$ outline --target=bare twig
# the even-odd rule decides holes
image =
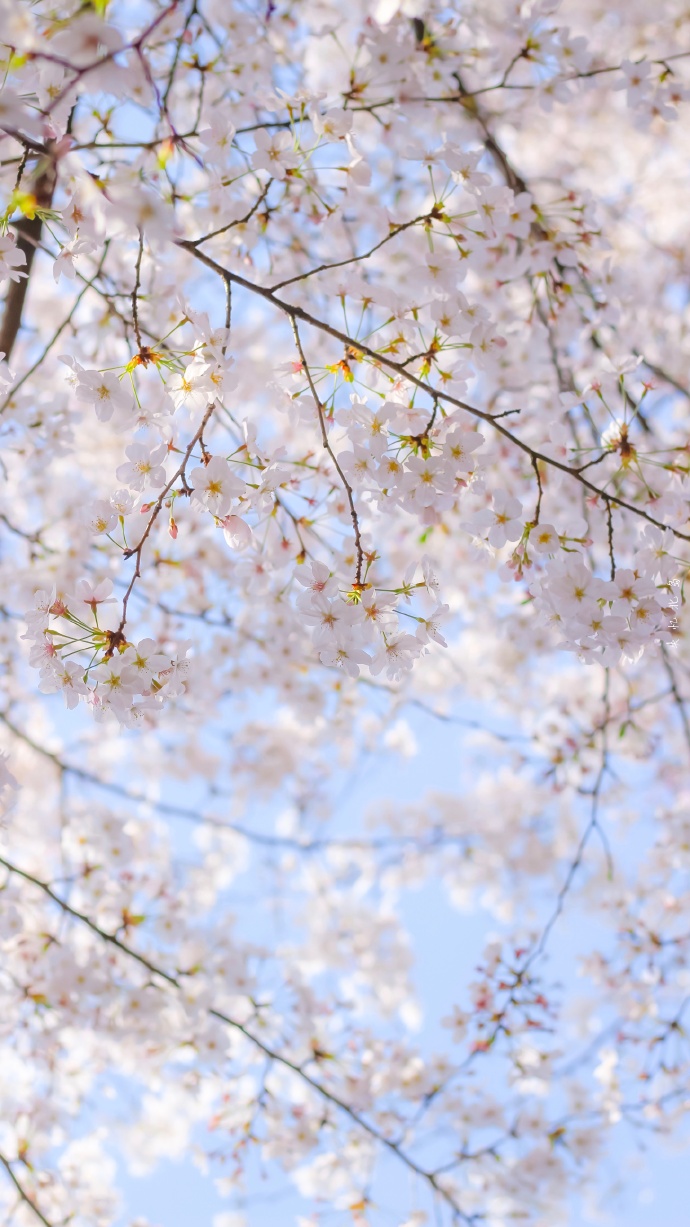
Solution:
[[[322,1098],[350,1119],[357,1127],[390,1152],[410,1170],[429,1184],[437,1195],[447,1203],[457,1218],[470,1226],[473,1217],[464,1213],[451,1192],[442,1185],[434,1172],[422,1167],[396,1143],[345,1101],[308,1073],[304,1065],[300,1065],[266,1043],[245,1025],[224,1012],[213,1007],[207,1007],[207,1014],[241,1034],[271,1061],[291,1071]],[[67,915],[83,924],[103,941],[147,970],[154,979],[153,984],[157,988],[156,980],[161,981],[178,991],[182,991],[181,973],[174,974],[165,970],[127,944],[118,936],[103,929],[86,914],[73,907],[56,893],[48,883],[0,856],[0,864],[9,872],[39,889]]]
[[[182,461],[172,478],[168,481],[156,500],[151,514],[143,534],[137,546],[123,552],[124,557],[135,557],[136,561],[134,572],[123,598],[122,614],[118,629],[110,635],[110,641],[106,656],[111,656],[124,640],[124,629],[127,619],[128,603],[136,581],[141,577],[142,550],[152,530],[167,496],[177,480],[184,477],[186,467],[194,447],[201,438],[205,427],[214,410],[215,402],[212,402],[206,409],[200,425],[186,448]]]
[[[19,1180],[14,1171],[10,1161],[4,1155],[0,1153],[0,1163],[5,1169],[20,1199],[33,1213],[40,1222],[46,1227],[55,1227],[45,1216]]]
[[[138,253],[135,268],[135,282],[131,297],[132,313],[133,326],[137,343],[138,352],[142,351],[142,340],[138,315],[138,297],[141,281],[141,266],[143,254],[144,237],[143,230],[139,228],[139,236]]]
[[[291,323],[296,345],[300,358],[312,395],[318,415],[321,431],[323,446],[328,452],[344,487],[348,501],[354,534],[357,559],[355,577],[355,586],[361,589],[364,558],[358,515],[355,504],[353,490],[341,467],[328,439],[322,405],[311,374],[304,352],[295,315],[291,314]]]
[[[225,268],[216,261],[184,240],[178,240],[178,244],[224,279],[228,278],[234,283],[267,301],[293,321],[300,320],[343,343],[390,370],[427,394],[464,410],[476,418],[489,424],[500,434],[528,456],[568,475],[596,496],[630,512],[658,528],[671,530],[678,539],[690,541],[690,535],[659,520],[640,507],[602,489],[583,476],[580,470],[535,449],[514,433],[493,415],[441,389],[434,387],[405,369],[403,364],[361,342],[298,306],[277,297],[271,289],[258,285],[237,273]]]

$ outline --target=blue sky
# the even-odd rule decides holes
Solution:
[[[122,1184],[129,1216],[142,1215],[157,1227],[187,1227],[192,1223],[213,1226],[214,1216],[232,1211],[244,1213],[248,1227],[274,1227],[290,1223],[309,1209],[295,1193],[289,1178],[273,1165],[251,1167],[245,1191],[221,1199],[212,1180],[201,1176],[190,1160],[162,1163],[156,1171],[144,1177],[132,1177],[122,1166]],[[422,1028],[414,1038],[424,1051],[447,1046],[448,1034],[438,1023],[455,1001],[460,1003],[487,936],[497,929],[494,919],[479,907],[465,914],[451,908],[443,890],[432,880],[421,889],[408,892],[401,901],[401,912],[415,943],[414,981],[425,1010]],[[607,1223],[615,1227],[687,1227],[687,1157],[684,1147],[675,1151],[646,1130],[637,1137],[625,1126],[615,1136],[604,1174],[604,1184],[616,1188],[603,1216],[595,1218],[584,1201],[571,1205],[567,1227],[589,1227],[594,1223]],[[340,807],[339,827],[357,830],[364,805],[384,796],[407,800],[420,795],[431,777],[437,787],[462,792],[464,782],[475,776],[484,755],[463,745],[461,732],[456,726],[439,724],[416,712],[409,718],[420,748],[417,756],[403,761],[396,756],[368,761],[362,772],[352,780],[346,803]],[[599,933],[574,900],[565,911],[552,936],[548,969],[568,988],[573,986],[576,955]],[[405,1215],[394,1215],[402,1182],[396,1163],[386,1162],[377,1190],[380,1207],[391,1206],[390,1224],[402,1223]],[[340,1216],[324,1214],[323,1223],[342,1221]]]

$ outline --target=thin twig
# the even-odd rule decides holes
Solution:
[[[237,1031],[273,1062],[291,1071],[320,1096],[349,1118],[354,1124],[379,1144],[390,1151],[414,1173],[429,1183],[434,1190],[463,1222],[472,1224],[472,1217],[463,1212],[452,1195],[438,1180],[434,1172],[425,1169],[375,1126],[337,1095],[308,1073],[305,1068],[269,1046],[245,1025],[224,1012],[213,1007],[206,1007],[207,1014]],[[67,915],[83,924],[103,941],[144,968],[154,977],[177,990],[182,992],[181,973],[173,974],[157,966],[152,960],[135,950],[115,934],[104,930],[86,914],[73,907],[56,893],[48,883],[0,856],[0,863],[10,873],[26,881],[40,890]]]
[[[0,1153],[0,1164],[4,1167],[10,1178],[22,1202],[29,1207],[32,1212],[45,1227],[53,1227],[53,1225],[44,1215],[31,1197],[26,1191],[16,1175],[9,1160],[4,1155]]]
[[[143,253],[144,239],[143,231],[140,227],[138,233],[139,238],[138,253],[135,268],[135,282],[131,297],[132,315],[133,325],[137,343],[138,352],[140,353],[142,349],[142,340],[138,315],[138,297],[141,281],[141,266]]]
[[[341,467],[328,439],[323,411],[323,406],[318,395],[303,349],[296,318],[293,313],[290,318],[296,345],[317,411],[321,430],[323,447],[328,451],[346,492],[353,526],[357,559],[355,577],[355,584],[357,588],[361,588],[364,557],[358,516],[354,500],[353,490]]]
[[[194,447],[201,438],[205,427],[216,407],[213,401],[206,409],[200,425],[186,448],[182,461],[175,473],[162,490],[157,499],[143,534],[137,546],[123,552],[124,558],[135,557],[136,563],[134,572],[124,595],[121,620],[116,631],[111,634],[109,647],[105,656],[112,656],[113,652],[121,645],[124,639],[123,631],[127,620],[127,611],[129,599],[136,582],[141,576],[141,568],[142,550],[152,530],[167,496],[177,480],[184,477],[186,467]]]
[[[430,396],[462,409],[478,419],[490,424],[500,434],[527,455],[570,476],[598,498],[605,499],[663,530],[669,529],[680,539],[690,542],[690,535],[659,520],[643,509],[616,495],[607,492],[585,478],[579,470],[532,447],[500,422],[496,416],[429,384],[424,380],[407,371],[402,364],[375,350],[296,305],[288,303],[277,297],[269,288],[258,285],[237,273],[225,268],[216,261],[184,240],[177,240],[178,244],[224,279],[228,278],[234,283],[267,301],[293,321],[299,320],[336,339],[377,363],[391,370]]]
[[[614,548],[613,523],[611,500],[607,496],[606,500],[607,526],[608,545],[610,561],[610,578],[612,582],[615,578],[616,568]]]

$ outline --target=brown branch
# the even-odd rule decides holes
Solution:
[[[25,256],[25,262],[20,271],[26,274],[17,281],[11,280],[6,296],[2,324],[0,328],[0,353],[4,353],[5,359],[9,361],[22,321],[23,310],[36,249],[40,241],[43,223],[38,211],[50,210],[57,180],[57,164],[52,152],[52,143],[48,143],[47,156],[37,166],[30,193],[35,197],[37,211],[33,218],[24,217],[15,225],[18,236],[17,247]]]
[[[669,679],[671,693],[681,721],[685,740],[690,751],[690,725],[686,709],[686,701],[681,695],[666,645],[662,643],[661,648],[662,663]]]
[[[82,299],[88,290],[93,287],[100,274],[107,254],[110,240],[106,240],[99,266],[91,279],[85,280],[82,288],[74,302],[68,314],[62,321],[44,347],[40,355],[29,368],[13,385],[10,391],[0,406],[0,415],[4,412],[22,386],[40,366],[65,329],[70,323]],[[98,287],[95,287],[99,293]]]
[[[194,246],[220,235],[237,226],[245,225],[254,215],[264,201],[273,182],[273,178],[269,178],[262,191],[246,214],[198,238],[188,241]]]
[[[543,485],[537,459],[532,456],[531,460],[537,482],[538,492],[537,500],[532,524],[536,527],[540,521],[541,506],[543,497]]]
[[[609,878],[613,875],[613,864],[607,839],[599,821],[599,808],[603,783],[609,767],[609,754],[608,737],[610,718],[609,671],[606,667],[603,693],[604,719],[601,726],[601,761],[595,782],[590,794],[591,798],[590,817],[578,845],[575,856],[570,865],[564,881],[558,894],[555,907],[541,934],[540,938],[522,966],[522,973],[526,972],[532,964],[544,951],[551,932],[563,911],[566,898],[583,860],[585,851],[591,836],[594,832],[598,833],[604,847]]]
[[[612,582],[615,579],[616,569],[614,547],[614,538],[613,521],[611,504],[611,500],[607,497],[606,501],[607,523],[607,533],[610,564],[610,577]]]
[[[135,267],[135,282],[131,297],[132,315],[133,324],[138,350],[141,354],[142,346],[142,339],[139,322],[138,311],[138,298],[141,282],[141,266],[143,254],[144,237],[143,230],[139,227],[139,235],[138,252]]]
[[[296,345],[308,382],[317,411],[321,430],[323,446],[328,452],[344,487],[348,501],[353,526],[357,559],[354,588],[360,589],[362,585],[362,575],[364,559],[358,515],[355,504],[353,490],[341,467],[328,438],[323,411],[323,406],[318,395],[304,352],[294,313],[290,318]]]
[[[415,217],[415,218],[391,228],[390,232],[375,244],[367,251],[341,260],[328,263],[323,263],[301,274],[286,279],[271,286],[273,292],[291,284],[302,281],[321,272],[330,270],[364,261],[398,235],[408,229],[421,222],[429,223],[434,217],[433,212]]]
[[[67,762],[35,741],[4,713],[0,711],[0,720],[11,733],[35,752],[52,763],[60,775],[71,775],[85,783],[101,789],[135,805],[144,805],[168,816],[233,832],[259,846],[271,849],[285,849],[310,854],[330,848],[341,848],[374,851],[398,847],[414,847],[422,851],[435,851],[442,842],[445,846],[455,844],[464,845],[466,836],[440,835],[434,828],[427,843],[417,835],[392,834],[384,837],[360,838],[334,838],[322,837],[301,839],[297,837],[274,835],[253,831],[243,825],[202,814],[198,808],[190,808],[155,799],[130,789],[114,781],[105,780],[92,772]],[[414,700],[413,705],[438,718],[474,728],[483,728],[478,722],[456,720],[435,712]],[[512,740],[509,735],[492,734],[500,740]]]
[[[48,116],[75,85],[97,69],[112,61],[115,57],[129,50],[133,50],[139,54],[144,43],[155,30],[178,6],[180,0],[172,0],[172,2],[160,11],[147,27],[130,43],[107,52],[94,61],[81,67],[77,67],[64,57],[38,50],[32,52],[32,59],[54,63],[75,74],[73,78],[67,82],[51,100],[43,113]]]
[[[492,155],[507,185],[515,192],[530,192],[528,183],[512,164],[508,156],[491,130],[489,123],[490,118],[475,100],[475,95],[466,91],[460,73],[453,73],[460,92],[460,101],[465,109],[474,119],[481,129],[486,147]],[[542,310],[538,308],[539,315],[548,331],[550,348],[560,385],[563,381],[558,361],[556,348],[551,329]],[[600,305],[582,269],[578,266],[574,271],[581,285],[595,308]],[[628,395],[644,433],[651,433],[649,422],[637,403]],[[589,339],[593,347],[606,355],[606,350],[596,328],[591,328]],[[532,222],[532,233],[541,240],[548,241],[550,236],[542,224],[536,220]],[[562,278],[566,270],[557,258],[554,262]],[[577,391],[571,377],[567,390]],[[584,313],[580,310],[583,322],[587,323]],[[518,55],[511,64],[518,61]]]
[[[529,457],[568,475],[603,501],[609,500],[617,506],[629,511],[654,526],[664,530],[669,528],[680,539],[690,542],[690,534],[681,531],[657,519],[642,508],[604,490],[582,476],[582,470],[564,463],[533,448],[501,423],[496,416],[429,384],[405,369],[402,364],[375,350],[299,307],[277,297],[269,288],[261,286],[227,269],[185,240],[178,240],[177,244],[220,276],[261,297],[292,320],[300,320],[336,339],[371,359],[377,364],[388,368],[433,398],[437,398],[464,410],[474,417],[489,424],[499,433]]]
[[[439,1182],[435,1173],[422,1167],[395,1142],[389,1138],[345,1101],[308,1073],[305,1068],[268,1045],[245,1025],[224,1012],[207,1006],[207,1014],[239,1032],[271,1061],[291,1071],[320,1096],[349,1118],[355,1125],[379,1144],[390,1151],[414,1173],[429,1183],[433,1189],[451,1208],[454,1214],[470,1226],[473,1222],[473,1217],[463,1212],[450,1192]],[[160,968],[148,958],[131,947],[117,936],[104,930],[87,915],[74,908],[53,891],[49,884],[0,856],[0,863],[9,872],[38,888],[67,915],[81,922],[102,940],[143,967],[152,975],[177,990],[182,991],[181,973],[173,974]]]
[[[644,366],[661,380],[667,383],[686,398],[690,400],[690,390],[674,376],[663,367],[651,361],[636,349],[633,349],[633,354],[637,357],[642,358]]]
[[[143,547],[151,532],[161,510],[165,499],[177,480],[184,477],[186,467],[194,447],[201,438],[205,427],[214,410],[215,402],[212,402],[206,409],[200,425],[186,448],[182,462],[171,479],[167,483],[157,498],[151,515],[141,538],[137,546],[124,551],[123,556],[127,558],[136,557],[135,569],[123,599],[122,616],[117,630],[111,634],[106,657],[111,655],[124,641],[123,631],[127,620],[128,602],[135,584],[141,575],[141,561]]]
[[[31,1197],[26,1191],[14,1172],[11,1163],[4,1155],[0,1153],[0,1164],[4,1167],[10,1178],[21,1200],[33,1213],[45,1227],[53,1227],[53,1225],[44,1215]]]

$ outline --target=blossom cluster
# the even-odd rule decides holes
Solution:
[[[310,1227],[325,1216],[339,1227],[556,1225],[582,1196],[596,1218],[625,1138],[684,1138],[687,1122],[689,640],[685,599],[690,533],[687,105],[690,19],[682,4],[584,0],[284,0],[0,1],[0,913],[0,1211],[8,1221],[113,1227],[121,1158],[138,1170],[192,1156],[232,1207],[214,1227],[239,1227],[263,1178],[295,1197],[282,1217]]]
[[[174,660],[159,650],[153,639],[140,640],[136,645],[128,643],[118,628],[120,612],[112,593],[113,587],[110,580],[100,581],[94,588],[86,578],[76,582],[75,593],[58,596],[55,589],[37,594],[36,606],[26,613],[27,631],[23,637],[31,643],[29,663],[40,669],[39,690],[48,694],[60,691],[68,708],[74,708],[83,696],[98,717],[111,713],[122,723],[133,724],[146,711],[156,708],[164,686],[167,697],[183,694],[183,680],[190,663],[178,655]]]

